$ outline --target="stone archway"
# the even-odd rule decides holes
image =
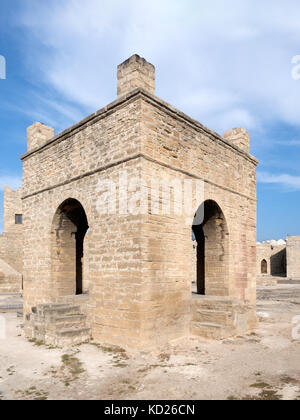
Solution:
[[[227,223],[224,215],[218,204],[212,200],[207,200],[198,210],[194,220],[193,230],[197,243],[197,294],[203,295],[226,296],[229,294],[228,285],[229,259],[228,239],[229,235]],[[197,214],[202,211],[203,215],[202,224],[197,224]]]
[[[87,217],[84,209],[80,202],[75,199],[69,198],[60,205],[55,214],[53,219],[51,233],[51,252],[52,284],[52,291],[55,296],[65,296],[78,295],[83,293],[83,262],[84,240],[86,234],[89,228]]]

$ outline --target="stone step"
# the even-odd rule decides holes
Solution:
[[[282,280],[278,280],[278,284],[281,285],[295,285],[300,284],[300,278],[299,280],[295,280],[285,279],[286,280],[280,279]]]
[[[230,329],[218,324],[210,323],[206,323],[192,322],[191,325],[191,331],[192,335],[198,336],[210,339],[218,340],[222,340],[231,336]]]
[[[32,309],[32,313],[26,316],[25,325],[25,330],[28,336],[47,345],[58,347],[64,347],[76,345],[84,342],[88,342],[91,338],[91,329],[87,327],[86,322],[87,318],[86,315],[82,314],[79,305],[64,303],[56,304],[39,305]]]
[[[232,309],[239,306],[239,304],[236,300],[225,297],[214,297],[194,295],[193,298],[193,304],[198,308],[204,310],[215,310],[228,312],[232,311]]]
[[[91,329],[87,327],[83,327],[85,328],[76,328],[64,329],[56,332],[56,345],[59,347],[64,347],[72,345],[77,345],[86,342],[90,341],[91,337]]]
[[[6,310],[10,310],[14,311],[17,310],[21,310],[23,309],[23,305],[21,304],[16,304],[14,305],[0,305],[0,311],[3,310],[3,311]]]
[[[221,325],[226,326],[232,324],[232,312],[222,311],[218,310],[198,309],[193,312],[193,321],[203,323],[211,323],[217,325]]]
[[[54,330],[56,331],[69,329],[76,328],[82,328],[86,327],[86,315],[81,314],[77,315],[78,314],[74,315],[67,315],[61,316],[51,319],[51,321],[50,322],[46,322],[46,329],[49,328],[49,330]]]
[[[16,283],[14,284],[10,282],[9,284],[3,284],[3,282],[0,286],[1,293],[0,294],[1,295],[8,295],[20,293],[21,289],[21,287],[19,283]]]
[[[38,317],[47,318],[55,318],[59,316],[70,315],[79,315],[81,314],[81,310],[79,305],[53,304],[49,305],[40,305],[35,308],[31,308],[33,313],[38,315]]]
[[[86,322],[87,316],[81,313],[80,305],[64,303],[55,304],[39,305],[32,309],[32,313],[26,315],[25,325],[24,326],[27,336],[51,346],[60,347],[66,347],[80,344],[84,342],[88,342],[91,338],[91,329],[87,327]]]
[[[278,285],[278,281],[273,279],[271,280],[261,279],[256,281],[258,282],[256,283],[257,287],[261,287],[276,286]]]

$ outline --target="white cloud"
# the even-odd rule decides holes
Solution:
[[[259,183],[268,184],[273,184],[278,185],[285,188],[285,189],[292,190],[300,190],[300,176],[295,176],[287,174],[273,174],[266,172],[258,172],[258,178],[257,178]]]
[[[157,65],[157,94],[211,128],[221,132],[240,125],[252,130],[275,121],[300,126],[300,109],[299,104],[300,84],[291,77],[291,58],[300,53],[299,41],[300,33],[300,4],[298,0],[290,0],[283,4],[281,0],[212,0],[208,3],[203,0],[153,0],[149,2],[138,0],[53,0],[49,2],[34,1],[35,10],[32,14],[32,2],[25,2],[20,19],[30,35],[30,42],[26,47],[26,53],[35,79],[40,75],[40,80],[60,94],[61,107],[64,100],[73,107],[79,106],[79,110],[94,111],[116,97],[116,66],[135,52]],[[74,122],[77,116],[74,111]]]

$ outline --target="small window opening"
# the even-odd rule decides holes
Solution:
[[[15,216],[15,224],[19,225],[23,224],[23,215],[17,214]]]

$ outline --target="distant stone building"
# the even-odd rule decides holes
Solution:
[[[16,292],[20,292],[22,288],[23,254],[23,220],[22,199],[21,201],[22,192],[21,188],[14,192],[10,187],[5,187],[3,198],[4,207],[3,211],[4,231],[0,236],[0,293]]]
[[[257,275],[282,276],[286,276],[286,244],[279,245],[276,243],[262,243],[257,245]]]
[[[249,134],[242,128],[230,130],[222,137],[155,96],[155,67],[136,54],[118,67],[118,100],[56,136],[52,128],[37,122],[28,129],[28,151],[23,157],[24,257],[24,310],[27,336],[58,345],[85,340],[92,335],[95,341],[142,349],[154,347],[172,340],[196,335],[214,338],[221,338],[244,333],[256,325],[256,160],[249,153]],[[158,206],[153,206],[153,190],[152,183],[155,178],[171,184],[172,205],[164,198],[165,188],[158,190]],[[199,200],[193,191],[182,193],[182,185],[199,182],[204,186],[203,197]],[[191,220],[178,211],[185,197],[192,201]],[[193,226],[193,216],[200,213],[204,209],[204,218]],[[193,294],[191,285],[196,270],[197,291]],[[196,241],[196,257],[192,242],[192,228]]]
[[[276,277],[283,277],[293,280],[300,280],[300,236],[288,236],[285,241],[269,241],[257,244],[257,271],[258,279],[257,284],[260,285],[276,284]]]

